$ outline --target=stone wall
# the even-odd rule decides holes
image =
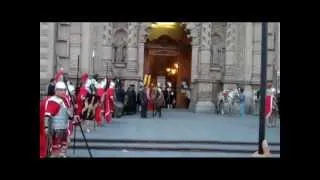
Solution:
[[[75,79],[78,55],[80,55],[80,74],[87,71],[89,74],[98,73],[102,76],[118,77],[125,79],[125,89],[130,84],[135,84],[137,88],[137,81],[143,78],[143,67],[145,55],[144,49],[146,38],[149,34],[150,22],[141,23],[133,22],[79,23],[40,23],[40,68],[41,90],[45,89],[44,86],[54,74],[56,70],[62,67]],[[213,111],[218,92],[225,88],[234,88],[239,85],[243,87],[248,98],[247,107],[249,113],[252,108],[252,104],[250,100],[252,96],[252,90],[256,88],[260,82],[261,38],[261,23],[235,23],[209,22],[201,23],[185,22],[180,24],[186,26],[185,30],[189,33],[188,37],[192,39],[191,58],[191,100],[190,109],[196,112],[209,112]],[[273,80],[273,64],[276,64],[276,68],[280,69],[280,23],[269,23],[268,48],[268,80]],[[123,61],[117,61],[117,47],[124,47]],[[95,51],[94,64],[92,60],[92,51]]]

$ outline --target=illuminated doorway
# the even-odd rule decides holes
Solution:
[[[184,27],[177,23],[156,23],[152,25],[145,46],[144,74],[144,76],[147,74],[151,75],[151,79],[150,84],[156,85],[159,81],[163,87],[167,82],[171,82],[173,88],[176,95],[176,108],[187,108],[186,101],[186,95],[181,90],[181,85],[184,80],[190,87],[191,77],[191,47],[190,40],[187,36]]]

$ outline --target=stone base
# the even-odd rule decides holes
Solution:
[[[200,101],[196,102],[194,106],[191,108],[193,108],[193,112],[198,113],[198,112],[203,113],[213,113],[215,112],[215,108],[214,104],[210,101]]]

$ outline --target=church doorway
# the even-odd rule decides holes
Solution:
[[[164,90],[168,87],[168,83],[172,83],[172,88],[175,95],[176,108],[188,108],[187,104],[186,95],[182,88],[182,83],[185,81],[190,88],[191,76],[191,41],[188,37],[184,27],[177,23],[156,23],[152,25],[146,41],[145,48],[144,73],[144,77],[149,74],[150,80],[148,81],[148,85],[157,85],[159,82]]]

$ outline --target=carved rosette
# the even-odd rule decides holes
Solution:
[[[134,22],[135,23],[129,23],[128,28],[128,47],[137,47],[138,37],[138,23]]]

